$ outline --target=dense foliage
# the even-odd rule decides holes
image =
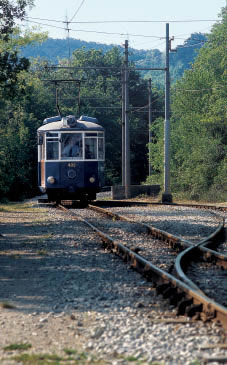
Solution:
[[[35,37],[31,34],[26,33],[22,35],[19,29],[15,25],[16,19],[23,19],[25,15],[26,6],[33,3],[29,0],[19,0],[15,2],[4,0],[0,2],[1,33],[0,34],[0,108],[1,112],[0,125],[0,198],[7,197],[13,199],[17,198],[22,195],[31,193],[32,180],[34,179],[34,170],[36,162],[34,124],[38,125],[37,120],[30,109],[34,109],[37,104],[36,95],[39,90],[34,91],[35,87],[35,79],[28,73],[29,63],[28,59],[19,56],[18,51],[21,44],[29,44]],[[29,98],[33,99],[33,106],[29,105]]]
[[[23,69],[28,69],[29,65],[29,60],[24,57],[19,59],[17,49],[15,49],[9,41],[11,40],[15,29],[15,22],[18,18],[20,20],[24,19],[26,6],[32,4],[32,0],[19,0],[15,3],[8,0],[2,0],[0,3],[0,20],[1,24],[0,41],[0,88],[2,92],[12,95],[15,91],[15,89],[17,82],[17,76]]]
[[[210,197],[214,200],[221,200],[226,199],[227,191],[227,180],[226,176],[227,166],[227,114],[226,99],[227,95],[226,82],[226,71],[227,67],[226,48],[227,14],[225,8],[222,13],[222,21],[218,23],[214,26],[206,44],[200,51],[198,56],[191,70],[186,71],[182,79],[177,82],[173,89],[172,104],[172,113],[171,124],[172,128],[171,147],[171,171],[172,191],[179,191],[183,192],[191,198],[198,199]],[[154,139],[152,146],[152,155],[154,172],[153,181],[162,181],[163,165],[163,124],[161,120],[157,120],[153,127]]]
[[[18,0],[15,2],[13,2],[9,0],[1,0],[0,5],[0,14],[1,28],[1,32],[0,36],[4,41],[8,41],[10,37],[10,36],[13,32],[15,25],[15,21],[18,19],[23,20],[25,16],[26,12],[26,7],[33,4],[33,0]]]
[[[63,68],[70,63],[67,58],[59,60],[59,65],[64,67],[56,69],[47,67],[51,62],[37,58],[29,61],[19,55],[19,49],[40,40],[45,40],[46,34],[21,32],[15,25],[15,19],[24,17],[25,9],[32,1],[17,0],[18,7],[10,7],[12,2],[4,0],[0,4],[0,17],[4,18],[5,26],[0,38],[0,108],[1,112],[0,125],[0,198],[18,199],[35,194],[37,190],[37,156],[36,131],[44,118],[57,114],[55,103],[56,87],[60,96],[58,100],[62,115],[74,114],[78,116],[82,114],[89,115],[97,118],[106,130],[106,185],[121,184],[121,70],[123,62],[122,48],[114,47],[103,49],[80,48],[74,51],[70,60],[71,69]],[[227,137],[226,116],[226,9],[223,9],[221,21],[214,26],[208,38],[200,34],[194,34],[171,56],[172,78],[180,79],[172,87],[171,148],[171,192],[180,192],[194,199],[208,198],[208,192],[214,200],[226,200]],[[132,69],[129,80],[131,160],[132,184],[145,182],[148,174],[148,86],[147,79],[151,74],[142,75]],[[164,93],[161,87],[156,90],[152,81],[153,141],[151,145],[153,169],[151,182],[163,183],[163,123]],[[137,63],[142,66],[160,66],[163,61],[163,55],[160,51],[154,50],[145,54],[146,51],[130,52],[131,68]],[[47,82],[52,79],[75,80],[69,82],[59,83]],[[156,82],[161,85],[159,78],[165,77],[156,75]],[[194,59],[199,48],[198,55],[192,67],[190,64]],[[185,65],[189,68],[181,78]]]

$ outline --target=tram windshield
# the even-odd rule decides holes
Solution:
[[[104,132],[81,132],[83,133],[75,132],[67,133],[48,132],[45,137],[46,141],[40,147],[40,158],[43,159],[46,155],[46,160],[104,160],[105,156],[104,147]]]
[[[62,159],[75,158],[83,159],[82,158],[82,133],[63,133],[61,137],[61,155]]]

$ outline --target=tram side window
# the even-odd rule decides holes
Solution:
[[[85,138],[85,159],[97,159],[97,138]]]
[[[99,160],[103,160],[104,158],[104,138],[98,138],[98,158]]]
[[[58,138],[53,138],[49,139],[48,137],[47,141],[46,156],[47,161],[48,160],[58,160],[59,158],[59,143]]]

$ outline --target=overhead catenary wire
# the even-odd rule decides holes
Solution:
[[[120,68],[118,67],[99,66],[87,66],[83,67],[71,66],[63,66],[54,65],[50,66],[45,66],[46,69],[62,69],[81,70],[115,70],[120,72]],[[139,67],[128,67],[128,71],[142,71],[146,70],[148,71],[155,70],[160,71],[164,71],[167,69],[164,67],[143,67],[145,68]]]
[[[77,29],[67,28],[68,31],[79,32],[91,33],[102,34],[110,35],[129,36],[138,37],[149,38],[153,38],[161,40],[166,38],[164,37],[152,35],[138,34],[124,33],[100,31],[91,30]],[[65,27],[61,27],[54,25],[41,23],[29,19],[34,19],[32,18],[26,18],[26,19],[28,22],[40,25],[54,28],[58,29],[65,30]],[[56,21],[62,23],[68,23],[66,24],[72,23],[69,21]],[[181,38],[175,37],[175,39],[183,39],[185,38]],[[201,40],[197,40],[200,41],[201,43]]]
[[[72,31],[79,32],[86,32],[104,34],[110,35],[131,36],[148,38],[152,38],[159,39],[159,41],[164,39],[165,37],[147,35],[129,34],[119,33],[101,32],[85,30],[74,30],[70,28],[65,28],[51,25],[47,24],[44,24],[32,21],[27,21],[29,22],[37,24],[62,30]],[[197,46],[203,45],[212,41],[208,40],[203,40],[199,39],[189,38],[190,40],[199,42],[191,45],[184,45],[184,44],[177,46],[180,48],[191,48]],[[188,38],[186,38],[174,37],[174,40],[188,40]],[[153,47],[156,47],[165,43],[165,40],[163,43],[163,40],[160,44],[160,42],[156,43]],[[65,23],[69,24],[71,22],[67,21],[61,21],[61,23]],[[140,45],[147,44],[147,40],[146,42],[140,43]],[[150,40],[149,43],[150,45]]]
[[[66,23],[67,27],[67,28],[51,24],[46,24],[38,22],[32,19],[44,20],[46,20],[41,18],[36,18],[28,17],[24,19],[26,19],[28,23],[32,23],[47,27],[49,27],[62,30],[67,30],[68,34],[68,38],[69,36],[69,32],[77,32],[99,34],[110,36],[116,35],[115,36],[135,37],[142,38],[163,40],[165,37],[154,35],[139,34],[112,32],[102,31],[83,29],[74,29],[71,27],[69,27],[69,24],[83,24],[83,22],[75,22],[58,20],[50,19],[46,19],[47,20],[45,21],[50,21],[58,23]],[[205,19],[203,19],[198,20],[187,20],[187,22],[201,21],[205,22],[206,21],[219,21],[216,19],[217,20]],[[201,43],[197,46],[202,45],[209,41],[198,39],[190,39]],[[192,47],[197,45],[181,45],[180,47],[182,47],[187,48]],[[132,20],[134,21],[125,21],[127,22],[131,22],[131,23],[135,22],[139,23],[143,21],[136,21]],[[165,22],[161,20],[159,21],[145,21],[148,22],[161,22],[159,23]],[[181,39],[186,40],[186,38],[175,37],[175,41],[177,39]],[[173,21],[175,20],[169,22],[184,22],[183,20]],[[94,23],[99,23],[99,21],[95,22],[84,22],[84,24],[87,23]],[[109,21],[103,21],[103,25],[104,24],[110,22],[112,21]],[[111,22],[120,22],[124,22],[122,21],[113,21]],[[100,21],[101,24],[102,22],[102,21]]]
[[[79,6],[74,14],[70,20],[69,23],[72,23],[72,21],[78,13],[81,8],[83,5],[85,1],[86,0],[82,0],[81,4]]]
[[[68,31],[75,32],[93,33],[97,34],[114,35],[124,36],[128,37],[129,36],[137,37],[150,38],[163,39],[166,37],[155,36],[151,35],[135,34],[125,33],[111,32],[97,31],[91,30],[87,30],[67,28]],[[67,29],[65,27],[61,27],[54,25],[37,22],[33,20],[29,20],[29,18],[27,18],[27,20],[28,22],[40,25],[54,28],[63,30]],[[62,21],[60,22],[63,23],[68,23],[70,22]]]
[[[77,9],[73,16],[72,16],[71,20],[67,21],[69,20],[67,18],[65,22],[62,23],[65,23],[67,28],[66,29],[68,36],[67,35],[68,42],[69,54],[68,61],[70,65],[71,52],[70,45],[69,31],[70,33],[69,25],[78,13],[85,1],[86,0],[82,0],[81,4],[80,5]]]
[[[209,88],[197,89],[187,89],[173,88],[173,90],[183,92],[200,92],[204,91],[219,90],[223,88],[225,88],[225,86],[221,86],[221,85],[218,87]]]
[[[200,22],[211,22],[222,21],[219,19],[185,19],[183,20],[118,20],[92,21],[70,21],[70,23],[75,24],[103,24],[122,23],[181,23]],[[60,20],[43,18],[31,17],[26,17],[26,19],[33,19],[37,20],[53,22],[57,22],[61,23],[64,21]],[[72,19],[73,19],[76,14],[75,14]]]

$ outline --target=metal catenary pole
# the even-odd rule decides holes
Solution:
[[[169,53],[170,49],[169,30],[169,25],[167,22],[166,27],[166,60],[165,83],[165,111],[164,134],[164,192],[162,195],[162,202],[172,202],[172,196],[170,192],[170,86],[169,63]]]
[[[125,196],[126,198],[130,198],[130,186],[131,182],[130,161],[130,140],[129,121],[129,101],[128,78],[129,80],[128,73],[129,73],[128,68],[128,40],[125,40]]]
[[[125,186],[125,75],[124,66],[123,64],[122,71],[122,186]]]
[[[152,134],[151,130],[152,118],[152,99],[151,82],[151,78],[149,78],[148,83],[148,92],[149,110],[149,177],[151,176],[152,172],[151,156],[151,152]]]

